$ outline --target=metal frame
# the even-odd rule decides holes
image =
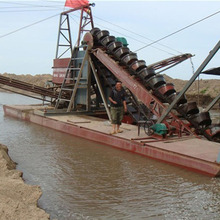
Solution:
[[[47,102],[52,102],[56,99],[57,99],[59,94],[57,91],[51,90],[50,89],[39,86],[29,83],[25,82],[15,79],[7,77],[0,75],[0,84],[2,84],[11,87],[19,89],[33,93],[38,94],[44,97],[50,97],[51,101],[45,99],[45,98],[39,100],[49,101]],[[10,91],[10,89],[4,88],[3,89]],[[19,94],[23,94],[15,91],[14,91],[12,91]],[[30,95],[30,97],[35,98],[37,97],[34,97]],[[27,93],[26,96],[29,96]]]
[[[72,43],[70,29],[69,17],[68,14],[62,14],[61,12],[60,19],[58,34],[57,46],[56,53],[56,58],[60,58],[61,57],[68,51],[72,51]],[[59,49],[63,48],[63,47],[67,48],[66,50],[59,55]],[[61,39],[61,35],[62,36],[64,40],[65,38],[66,44],[62,44],[60,43]],[[66,27],[62,27],[65,25],[66,25]],[[66,33],[67,31],[67,35]]]
[[[158,74],[177,65],[189,58],[190,58],[194,55],[187,53],[185,54],[183,54],[171,57],[160,61],[152,64],[148,65],[148,68],[153,68],[155,70],[163,68],[162,70],[157,72],[157,74]],[[165,68],[164,67],[168,66],[169,67]]]
[[[111,120],[111,117],[106,98],[100,81],[94,65],[90,56],[88,52],[88,47],[86,47],[86,49],[84,57],[82,61],[81,67],[75,82],[73,82],[72,87],[72,93],[70,98],[69,100],[65,99],[67,101],[69,101],[69,104],[66,112],[68,113],[75,109],[75,100],[77,93],[79,87],[80,89],[80,87],[79,83],[82,76],[83,71],[84,67],[86,61],[88,61],[88,67],[87,84],[87,100],[86,111],[90,111],[90,95],[91,79],[91,75],[90,71],[92,70],[92,72],[94,76],[96,82],[105,108],[108,116],[109,120]],[[74,59],[78,59],[77,55],[77,51],[80,47],[85,47],[83,46],[78,47],[74,47],[71,60],[70,60],[64,80],[62,84],[60,92],[57,103],[55,107],[56,111],[58,109],[59,105],[59,101],[64,99],[60,98],[62,94],[62,91],[65,90],[65,81],[68,79],[69,71],[70,70],[75,68],[70,67]],[[71,90],[71,89],[67,89],[70,90]]]
[[[69,11],[65,11],[60,14],[60,21],[59,25],[58,36],[56,52],[56,58],[60,58],[69,51],[72,52],[73,47],[72,46],[71,31],[69,19],[69,13],[79,10],[81,11],[79,28],[78,37],[76,42],[78,47],[80,44],[81,36],[84,31],[88,31],[84,28],[91,24],[91,28],[95,27],[94,26],[92,14],[90,5],[86,5],[84,6],[83,6],[68,10]],[[67,42],[66,44],[62,44],[60,43],[61,39],[61,36]],[[64,47],[68,49],[64,50],[61,54],[59,54],[59,50]],[[84,13],[86,13],[85,17],[84,14]]]
[[[1,86],[0,85],[0,89],[1,89],[14,93],[25,96],[36,99],[43,101],[43,106],[45,101],[46,102],[53,103],[52,97],[50,100],[48,100],[45,98],[47,97],[42,95],[41,94],[42,98],[31,95],[30,95],[20,92],[6,88],[5,88]]]
[[[84,56],[80,70],[78,74],[77,79],[74,85],[73,91],[71,97],[67,110],[67,112],[69,112],[73,109],[75,108],[75,104],[74,102],[77,91],[79,84],[83,71],[86,60],[88,60],[88,49],[87,47],[85,54],[85,56]]]
[[[220,40],[210,52],[206,59],[203,62],[199,67],[197,70],[191,78],[187,83],[183,89],[177,96],[175,99],[170,105],[164,114],[158,119],[157,123],[161,123],[171,111],[179,100],[180,100],[182,96],[188,89],[196,79],[209,62],[217,52],[219,50],[220,46]]]
[[[77,42],[77,46],[81,45],[80,44],[80,40],[83,33],[83,32],[88,31],[90,30],[86,30],[85,27],[87,27],[90,23],[91,25],[91,27],[94,28],[94,26],[92,14],[91,8],[86,9],[89,11],[87,13],[86,11],[86,16],[83,16],[85,11],[85,8],[82,8],[81,11],[80,22],[78,36]],[[83,21],[84,18],[84,23]]]
[[[213,99],[213,101],[206,107],[205,111],[209,111],[217,102],[220,98],[220,92],[218,96],[217,95],[215,99]]]
[[[104,104],[109,120],[111,121],[111,116],[108,106],[106,98],[104,94],[103,89],[100,82],[99,78],[94,65],[90,56],[89,57],[89,62],[93,73],[97,84],[99,90]]]
[[[98,49],[92,51],[92,52],[99,60],[101,62],[114,74],[116,78],[123,82],[123,83],[138,99],[142,101],[151,112],[159,118],[162,114],[162,110],[163,111],[167,110],[163,103],[159,101],[159,99],[152,95],[142,84],[138,82],[134,79],[121,67],[114,60],[108,56],[105,52],[98,48]],[[171,112],[169,112],[169,118],[171,119],[171,123],[178,124],[179,131],[181,136],[181,133],[184,129],[189,133],[195,136],[197,136],[194,132],[193,133],[187,124],[186,124],[175,115]],[[167,120],[166,123],[168,123]]]

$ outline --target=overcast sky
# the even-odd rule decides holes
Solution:
[[[182,53],[190,53],[194,55],[193,60],[195,71],[208,55],[210,50],[215,46],[220,39],[220,2],[218,1],[89,1],[97,4],[92,9],[95,25],[101,29],[105,29],[109,30],[111,35],[126,37],[129,44],[130,50],[134,51],[140,48],[181,29],[210,15],[216,13],[215,15],[159,42],[159,44],[155,44],[147,47],[137,52],[139,59],[144,59],[148,65],[172,56]],[[0,73],[30,74],[35,75],[35,74],[52,73],[53,60],[55,56],[59,19],[59,13],[69,8],[64,8],[65,0],[17,1],[13,0],[9,1],[0,1]],[[173,78],[188,79],[192,76],[192,66],[189,59],[175,67],[164,72]],[[71,25],[73,32],[78,33],[79,12],[76,12],[71,15]],[[206,68],[207,69],[220,66],[220,50]],[[50,17],[51,18],[33,25],[32,24]],[[16,31],[29,25],[32,26]],[[77,40],[73,38],[73,43]]]

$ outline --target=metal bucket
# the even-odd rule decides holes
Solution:
[[[115,37],[113,36],[107,36],[103,38],[102,37],[101,44],[106,47],[110,44],[110,43],[115,41]]]
[[[124,56],[123,57],[121,60],[121,63],[128,66],[133,62],[137,60],[137,55],[138,54],[134,53],[130,52],[132,53],[127,54]]]
[[[199,126],[206,126],[211,125],[212,121],[210,117],[210,116],[209,112],[203,112],[199,113],[191,117],[190,120],[192,120],[193,123],[198,125]]]
[[[174,86],[172,83],[166,83],[168,84],[163,84],[163,85],[157,88],[157,91],[165,98],[169,97],[170,95],[176,93],[176,89],[175,91]]]
[[[97,36],[96,38],[97,33],[101,30],[100,29],[95,27],[95,29],[94,27],[91,31],[90,29],[90,32],[92,35],[94,39],[94,41],[98,41]]]
[[[138,72],[145,68],[146,68],[146,62],[143,60],[137,60],[133,62],[129,65],[129,70],[136,74],[138,74]]]
[[[99,40],[97,41],[101,41],[104,37],[109,36],[109,31],[105,30],[102,30],[96,33],[96,38]]]
[[[153,70],[153,72],[146,67],[146,68],[143,69],[138,72],[137,74],[142,80],[146,80],[154,76],[155,74]]]
[[[130,53],[130,52],[129,48],[125,47],[121,47],[119,48],[116,50],[115,50],[113,54],[115,58],[119,60],[125,55]]]
[[[112,53],[113,53],[119,48],[123,46],[122,42],[116,41],[117,42],[112,42],[107,45],[107,49]]]
[[[160,86],[166,83],[164,78],[163,76],[158,74],[159,75],[155,75],[151,77],[151,78],[146,81],[146,84],[150,86],[153,90],[158,88]]]

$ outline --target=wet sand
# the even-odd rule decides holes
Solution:
[[[11,159],[8,155],[8,150],[6,146],[0,144],[0,220],[21,220],[19,219],[28,220],[49,220],[49,215],[44,210],[40,209],[37,205],[38,200],[42,194],[41,190],[39,186],[33,186],[25,184],[22,178],[22,172],[15,170],[16,165]]]

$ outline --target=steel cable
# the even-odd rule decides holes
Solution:
[[[165,36],[145,46],[140,48],[133,52],[141,51],[139,50],[141,50],[145,48],[161,41],[167,38],[180,32],[190,27],[203,21],[209,18],[214,16],[219,13],[220,13],[220,11],[218,11],[210,15],[195,22],[180,29]]]
[[[20,28],[11,32],[8,33],[0,36],[0,38],[2,38],[17,32],[19,31],[27,28],[37,24],[50,19],[59,15],[61,14],[59,13],[60,14],[56,14],[41,20],[28,25]]]

